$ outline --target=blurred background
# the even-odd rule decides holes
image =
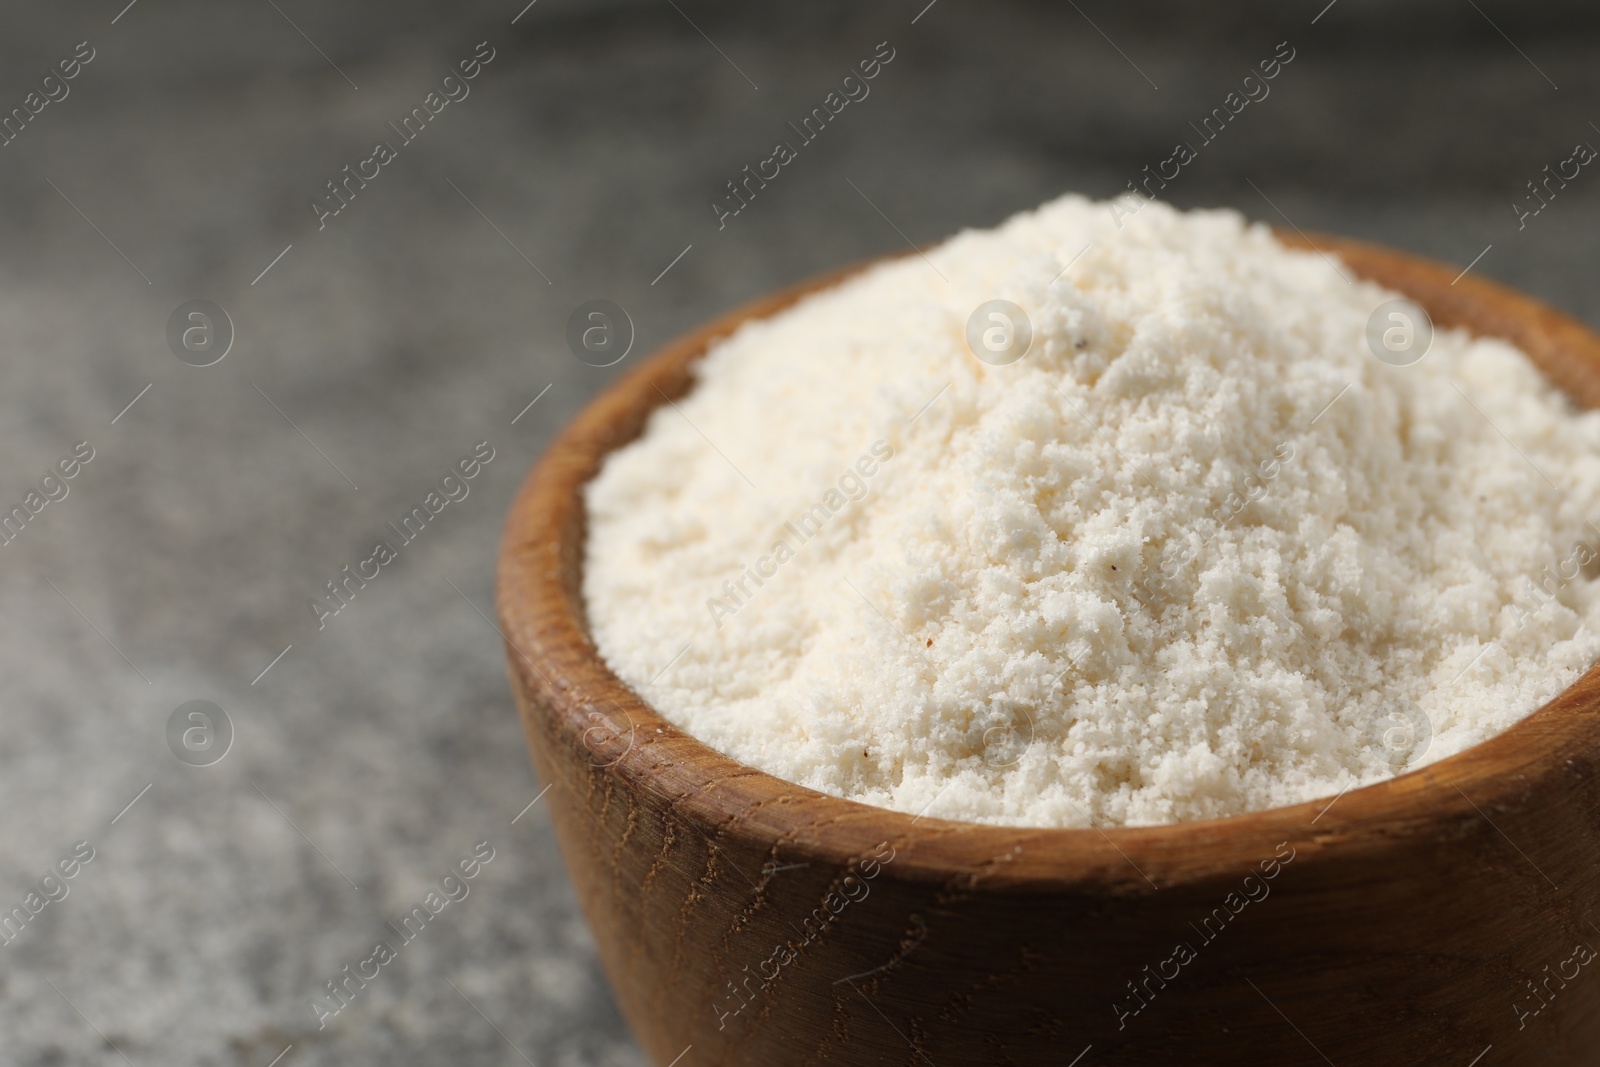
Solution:
[[[1188,142],[1200,151],[1162,193],[1179,206],[1229,206],[1256,220],[1383,241],[1503,280],[1600,325],[1600,175],[1587,168],[1536,203],[1527,187],[1600,138],[1600,10],[1590,3],[1493,0],[1299,0],[1227,4],[911,0],[875,3],[672,0],[311,4],[305,0],[78,0],[6,7],[0,24],[0,315],[0,510],[24,508],[0,554],[0,919],[0,1064],[642,1065],[615,1011],[547,824],[505,682],[491,590],[499,527],[525,470],[575,409],[671,336],[766,290],[840,264],[987,225],[1067,191],[1111,197]],[[714,205],[883,41],[894,57],[822,134],[721,229]],[[312,1006],[482,841],[494,859],[334,1017]],[[364,558],[481,441],[494,459],[333,617],[310,607]],[[567,317],[591,298],[626,308],[638,336],[626,361],[595,369],[568,351]],[[1284,43],[1294,58],[1204,146],[1194,128]],[[409,142],[393,128],[471,59],[481,69]],[[216,304],[197,339],[201,354],[169,341],[169,319],[194,299]],[[382,141],[396,154],[344,203],[329,192]],[[209,701],[199,756],[180,742],[189,701]],[[84,441],[94,456],[68,481],[44,477]],[[57,863],[90,852],[67,880]]]

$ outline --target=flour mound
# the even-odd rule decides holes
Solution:
[[[1507,728],[1569,685],[1600,655],[1600,604],[1594,581],[1600,530],[1600,416],[1577,412],[1511,344],[1439,329],[1421,362],[1396,367],[1377,360],[1365,341],[1369,315],[1397,294],[1352,279],[1326,256],[1284,249],[1267,230],[1228,212],[1180,213],[1155,202],[1119,222],[1109,206],[1071,197],[877,268],[725,339],[704,360],[689,396],[655,412],[639,440],[613,453],[586,492],[590,523],[583,591],[596,645],[613,670],[676,725],[741,762],[823,792],[915,814],[1028,827],[1147,825],[1222,816],[1326,797],[1457,752]],[[976,359],[966,337],[973,309],[998,298],[1024,308],[1033,332],[1026,356],[1005,366]]]

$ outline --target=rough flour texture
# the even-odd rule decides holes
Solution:
[[[691,395],[654,413],[642,438],[611,456],[587,493],[591,521],[584,589],[593,633],[606,662],[643,697],[691,734],[747,764],[826,793],[929,816],[1028,826],[1143,825],[1220,816],[1327,796],[1454,753],[1506,728],[1569,685],[1600,653],[1600,531],[1600,417],[1576,412],[1510,344],[1441,331],[1420,363],[1399,368],[1377,361],[1364,341],[1368,315],[1394,293],[1346,279],[1328,259],[1282,248],[1266,230],[1223,212],[1181,214],[1155,203],[1117,224],[1108,206],[1072,197],[881,267],[728,338],[706,357]],[[965,340],[972,310],[997,297],[1025,308],[1035,335],[1026,357],[1003,367],[978,361]]]

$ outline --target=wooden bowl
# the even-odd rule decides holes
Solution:
[[[830,1064],[1021,1065],[1550,1065],[1600,1064],[1600,916],[1592,914],[1600,887],[1600,669],[1500,736],[1410,774],[1320,801],[1221,819],[1148,828],[1048,830],[1003,828],[914,817],[821,794],[739,764],[673,727],[606,668],[588,634],[579,582],[586,528],[581,492],[608,452],[634,439],[653,408],[689,389],[691,364],[743,320],[770,314],[850,273],[840,272],[761,298],[679,339],[604,392],[568,426],[531,473],[510,515],[500,556],[498,599],[513,689],[558,839],[621,1009],[657,1067]],[[1581,405],[1600,406],[1600,337],[1538,302],[1440,264],[1363,244],[1319,236],[1315,242],[1359,274],[1411,296],[1439,323],[1512,339]]]

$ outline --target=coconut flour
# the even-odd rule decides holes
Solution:
[[[688,397],[656,410],[639,440],[611,455],[587,492],[590,526],[583,590],[595,642],[615,672],[682,729],[746,764],[823,792],[927,816],[1031,826],[1144,825],[1227,815],[1328,796],[1449,755],[1507,728],[1576,679],[1600,654],[1600,597],[1593,582],[1600,536],[1600,416],[1576,412],[1511,344],[1439,330],[1422,360],[1402,367],[1376,359],[1367,341],[1369,316],[1397,294],[1358,281],[1329,256],[1284,249],[1267,230],[1226,212],[1180,213],[1154,202],[1133,215],[1073,197],[876,268],[716,344]],[[983,344],[1016,342],[1032,329],[1025,356],[1005,364]]]

